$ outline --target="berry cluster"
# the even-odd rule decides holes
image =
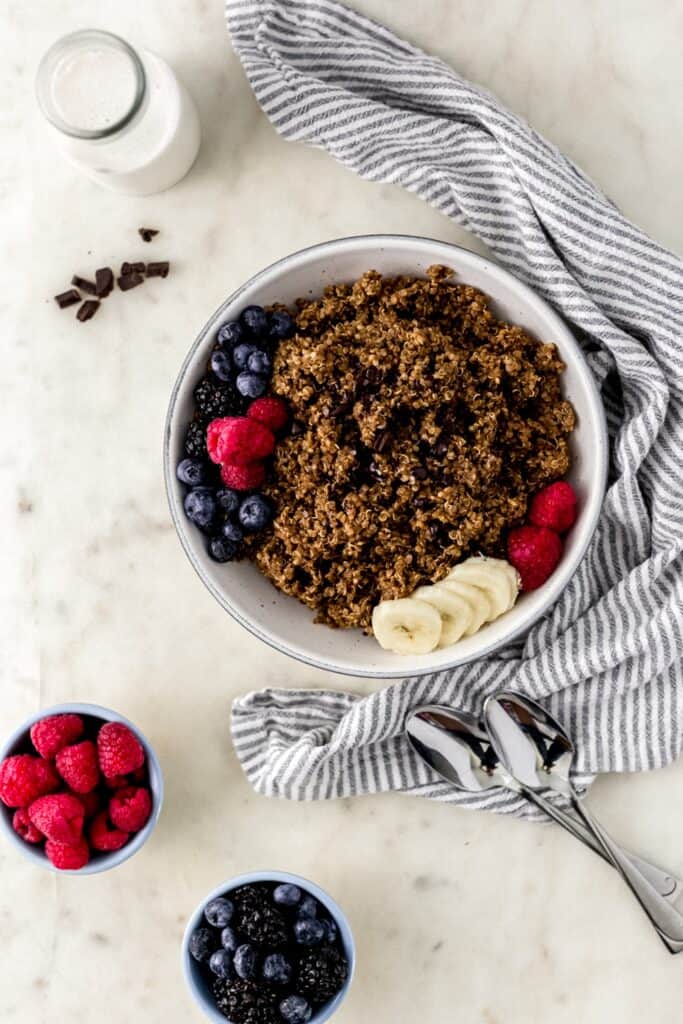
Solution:
[[[15,809],[12,821],[14,830],[27,842],[33,844],[45,843],[45,853],[53,865],[60,869],[80,869],[88,863],[92,853],[105,853],[120,849],[145,825],[152,811],[152,799],[147,783],[144,748],[127,726],[73,714],[61,714],[43,719],[31,726],[30,737],[34,752],[19,753],[6,758],[0,765],[0,799],[8,807]]]
[[[280,398],[265,396],[271,370],[273,353],[277,343],[292,333],[295,324],[285,311],[266,312],[259,306],[247,306],[237,320],[228,322],[219,329],[207,372],[194,390],[195,415],[188,428],[185,443],[186,457],[177,465],[176,476],[188,489],[183,503],[187,518],[209,537],[208,552],[214,560],[225,563],[238,555],[244,532],[261,530],[271,521],[272,510],[267,498],[256,492],[266,479],[266,460],[275,448],[277,434],[288,421],[288,409]]]
[[[560,535],[569,530],[576,520],[577,510],[577,500],[573,489],[567,481],[557,481],[543,489],[534,496],[529,510],[528,523],[509,532],[507,542],[508,559],[518,572],[521,580],[521,589],[526,592],[536,589],[546,582],[559,563],[563,549],[563,543]]]
[[[307,1024],[314,1010],[328,1002],[341,988],[348,974],[348,963],[339,939],[337,927],[319,902],[296,885],[262,883],[242,887],[208,903],[204,909],[204,923],[193,932],[189,944],[190,955],[202,966],[213,993],[217,1008],[234,1024]]]

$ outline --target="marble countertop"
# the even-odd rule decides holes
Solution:
[[[683,963],[665,954],[614,873],[558,830],[394,796],[312,805],[269,802],[251,792],[231,751],[227,711],[233,696],[263,685],[368,688],[371,683],[331,677],[268,649],[227,617],[194,575],[172,530],[162,485],[161,434],[168,394],[185,352],[208,315],[244,278],[289,251],[335,236],[383,231],[423,234],[481,249],[476,241],[417,199],[393,187],[364,183],[321,152],[282,142],[259,111],[231,49],[218,0],[53,0],[39,8],[11,0],[0,13],[3,169],[1,178],[4,266],[0,279],[5,381],[2,409],[3,558],[0,735],[38,707],[72,699],[111,705],[139,724],[155,746],[164,767],[168,801],[150,844],[117,871],[87,878],[59,877],[37,870],[6,844],[0,845],[0,1021],[25,1024],[201,1021],[180,974],[178,945],[187,915],[207,891],[236,872],[274,867],[296,871],[327,887],[349,914],[358,942],[358,974],[337,1021],[391,1024],[418,1016],[431,1024],[525,1024],[532,1019],[568,1024],[678,1019]],[[683,252],[680,176],[683,158],[682,6],[661,0],[482,4],[476,0],[355,0],[356,4],[494,91],[582,165],[630,216],[664,244]],[[142,199],[119,197],[87,182],[53,153],[32,96],[37,59],[57,35],[85,26],[105,28],[157,51],[177,67],[196,99],[204,128],[201,155],[187,179],[167,193]],[[650,775],[599,779],[589,800],[622,842],[679,872],[683,871],[683,764]],[[50,301],[75,272],[150,254],[173,261],[173,276],[105,305],[95,320],[82,326]],[[162,229],[153,247],[140,244],[135,231],[143,223]]]

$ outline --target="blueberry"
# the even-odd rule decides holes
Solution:
[[[215,505],[214,492],[209,487],[197,487],[188,493],[184,500],[184,508],[187,518],[204,531],[209,528],[215,515]]]
[[[225,488],[218,491],[215,496],[218,506],[229,515],[237,511],[241,500],[238,492],[228,488]]]
[[[210,360],[210,367],[213,372],[221,381],[226,382],[231,380],[233,376],[233,370],[230,355],[219,349],[212,353]]]
[[[263,964],[262,973],[264,980],[277,984],[287,984],[291,978],[292,972],[292,967],[285,957],[279,953],[275,953],[266,956]]]
[[[313,918],[317,917],[318,903],[311,895],[306,895],[301,902],[298,912],[298,918]]]
[[[191,487],[195,487],[199,485],[204,481],[205,475],[205,466],[202,460],[195,458],[184,458],[178,465],[176,471],[177,478],[183,483]]]
[[[210,925],[218,928],[222,928],[228,925],[233,916],[234,908],[233,903],[228,899],[220,897],[209,902],[204,909],[204,914],[207,921]]]
[[[220,563],[224,563],[232,560],[235,556],[237,552],[237,547],[233,542],[226,538],[218,536],[210,539],[208,547],[208,553],[213,560]]]
[[[267,375],[271,372],[272,364],[271,359],[268,353],[258,350],[250,355],[247,362],[247,369],[254,374]]]
[[[239,977],[245,980],[250,980],[255,976],[257,964],[257,952],[254,946],[246,943],[239,946],[235,952],[234,957],[234,968]]]
[[[244,327],[237,321],[231,321],[221,326],[217,334],[217,342],[221,345],[231,348],[238,344],[244,337]]]
[[[302,895],[301,889],[296,885],[288,883],[284,883],[276,887],[273,893],[273,898],[275,903],[285,906],[294,906],[300,902]]]
[[[229,953],[234,953],[239,944],[235,930],[231,926],[227,926],[222,929],[220,939],[221,937],[221,944]]]
[[[239,370],[245,370],[250,356],[258,350],[256,345],[247,342],[237,345],[232,354],[233,365]]]
[[[294,323],[290,315],[285,312],[276,311],[271,313],[269,317],[269,337],[275,340],[282,340],[290,336],[294,330]]]
[[[237,390],[242,396],[252,399],[260,397],[264,394],[267,386],[267,379],[263,376],[247,371],[243,371],[238,374],[235,382]]]
[[[329,944],[332,944],[336,941],[338,932],[335,922],[330,919],[322,919],[321,922],[325,930],[325,937],[324,941]]]
[[[291,995],[280,1002],[279,1007],[280,1013],[284,1020],[289,1024],[306,1024],[310,1019],[312,1014],[312,1010],[308,1002],[302,997],[298,995]]]
[[[242,325],[248,329],[252,335],[258,337],[265,333],[268,325],[267,316],[263,308],[257,305],[249,305],[243,310],[240,318]]]
[[[225,979],[229,979],[233,973],[232,963],[230,953],[225,949],[219,949],[212,954],[209,960],[209,967],[212,972],[219,977]]]
[[[189,942],[189,950],[194,959],[200,962],[205,962],[210,958],[215,942],[213,934],[208,928],[200,927],[192,933]]]
[[[294,934],[297,942],[302,945],[309,946],[319,945],[324,939],[326,935],[326,930],[322,922],[314,918],[299,918],[294,925]]]
[[[272,511],[267,499],[260,494],[253,494],[243,500],[240,506],[238,514],[239,521],[245,529],[252,532],[261,530],[269,523],[272,516]]]
[[[222,536],[237,545],[243,540],[244,533],[240,526],[230,521],[226,521],[222,527]]]

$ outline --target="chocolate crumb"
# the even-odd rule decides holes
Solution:
[[[167,278],[169,271],[169,261],[160,261],[156,262],[151,262],[147,264],[147,277],[158,277]]]
[[[96,282],[96,295],[100,298],[105,298],[111,293],[114,283],[113,271],[108,267],[104,267],[96,270],[95,276]]]
[[[82,291],[88,294],[95,295],[96,293],[96,284],[89,280],[74,274],[70,283]]]
[[[54,298],[60,309],[66,308],[81,301],[81,297],[78,291],[74,288],[72,288],[55,296]]]
[[[135,274],[143,274],[145,271],[145,263],[141,261],[131,263],[126,261],[123,261],[120,272],[123,277]]]
[[[305,429],[304,425],[300,422],[294,419],[291,424],[290,432],[291,436],[299,436],[304,433]]]
[[[155,236],[159,234],[159,230],[146,227],[141,227],[138,229],[138,233],[144,242],[150,242]]]
[[[422,480],[426,479],[428,474],[426,469],[422,466],[418,466],[413,469],[412,473],[413,477],[417,480]]]
[[[90,320],[96,313],[100,306],[100,302],[95,299],[88,299],[90,300],[85,300],[79,308],[76,315],[78,320],[82,322]]]
[[[143,283],[144,279],[139,273],[130,272],[126,274],[122,274],[117,280],[118,285],[121,290],[125,292]]]

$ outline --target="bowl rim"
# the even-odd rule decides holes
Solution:
[[[541,295],[492,258],[485,257],[453,242],[402,233],[370,233],[336,238],[307,246],[281,257],[255,273],[230,294],[205,322],[183,360],[171,392],[164,424],[163,445],[164,484],[172,522],[184,553],[203,584],[219,604],[233,619],[268,646],[307,665],[350,677],[394,680],[447,672],[460,665],[481,660],[527,633],[552,607],[577,570],[593,537],[601,511],[607,480],[609,451],[605,411],[597,384],[584,355],[572,332],[560,315]],[[216,326],[225,310],[260,281],[295,260],[322,251],[371,242],[379,247],[393,243],[412,243],[442,246],[462,254],[482,271],[497,274],[530,305],[543,307],[546,315],[555,322],[555,328],[572,346],[577,370],[583,381],[593,409],[596,413],[595,462],[596,487],[586,506],[589,517],[583,540],[573,556],[573,567],[568,575],[560,572],[554,582],[550,580],[545,601],[527,621],[468,656],[457,657],[443,665],[412,666],[403,670],[398,667],[386,670],[344,666],[320,656],[312,655],[269,633],[257,622],[242,614],[212,580],[190,546],[186,533],[187,525],[177,509],[174,491],[176,482],[170,447],[172,429],[180,392],[185,383],[187,372],[197,353]]]
[[[163,775],[159,761],[147,738],[137,726],[122,714],[104,706],[86,702],[65,702],[34,712],[11,732],[0,745],[0,762],[10,755],[9,751],[24,738],[30,739],[29,732],[33,724],[46,718],[61,714],[81,714],[126,725],[141,742],[147,758],[151,793],[153,802],[152,811],[148,820],[141,830],[120,850],[100,853],[80,869],[58,869],[49,860],[41,847],[26,843],[13,829],[10,820],[16,809],[0,805],[0,829],[28,860],[40,867],[60,875],[73,875],[80,876],[98,874],[118,866],[134,855],[146,842],[155,827],[161,812],[164,796]]]
[[[218,1024],[226,1024],[226,1018],[211,1001],[209,993],[198,985],[193,974],[189,943],[191,935],[202,919],[205,906],[213,899],[226,895],[240,886],[260,882],[293,883],[312,895],[323,904],[338,925],[341,940],[347,957],[349,970],[345,982],[337,994],[312,1015],[309,1024],[323,1024],[339,1007],[348,993],[354,977],[356,962],[356,948],[352,930],[346,915],[334,898],[315,882],[297,874],[280,870],[261,870],[239,874],[227,880],[210,891],[197,905],[188,919],[181,942],[181,967],[186,984],[194,1000],[206,1015]]]

